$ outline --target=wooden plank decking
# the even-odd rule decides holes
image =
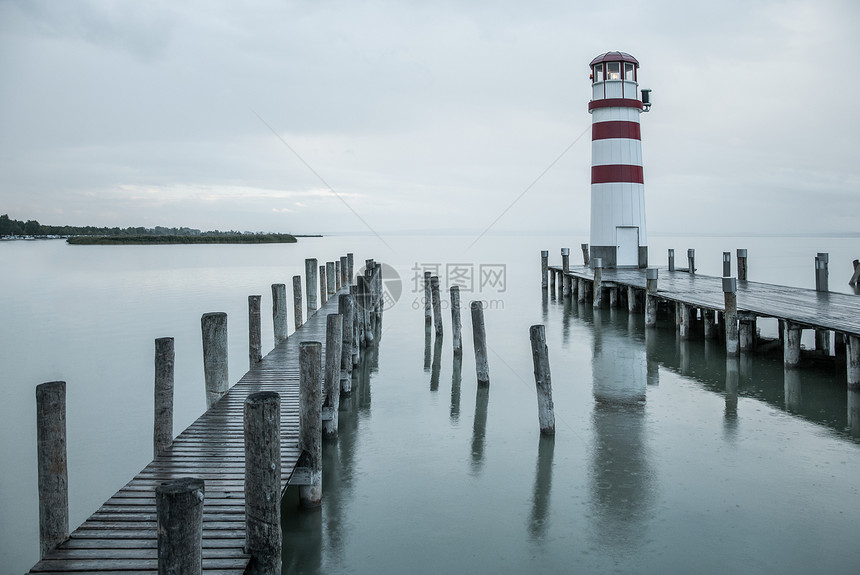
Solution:
[[[809,328],[826,329],[860,337],[860,296],[784,286],[748,281],[737,281],[737,310],[750,312],[760,317],[769,317],[791,321]],[[695,307],[724,311],[724,296],[722,290],[722,278],[660,268],[657,294],[660,298],[689,304]],[[644,291],[646,281],[644,269],[603,269],[602,282],[610,282],[623,286],[633,286]],[[593,269],[583,266],[571,266],[567,275],[593,281]],[[556,273],[561,271],[561,266],[549,266]]]
[[[277,346],[224,395],[216,404],[179,435],[166,453],[156,458],[71,534],[70,538],[34,566],[30,573],[98,573],[157,574],[155,487],[163,482],[180,477],[199,477],[205,480],[205,497],[203,517],[203,570],[210,573],[243,574],[249,558],[245,553],[243,404],[248,394],[266,390],[277,391],[281,397],[281,429],[282,489],[286,488],[300,454],[298,446],[299,404],[299,342],[304,341],[319,341],[325,346],[326,314],[337,312],[337,297],[333,297],[285,342]]]

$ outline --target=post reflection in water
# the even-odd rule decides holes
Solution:
[[[483,467],[484,445],[488,407],[489,391],[489,387],[478,387],[476,394],[476,404],[473,428],[471,459],[471,475],[479,475]]]
[[[534,541],[543,539],[547,531],[552,477],[554,446],[554,437],[541,435],[539,441],[534,489],[533,494],[531,519],[528,527],[530,538]]]
[[[738,397],[739,369],[737,357],[726,357],[726,364],[725,389],[725,404],[724,427],[726,437],[735,440],[737,437],[738,421]]]
[[[650,386],[658,386],[660,382],[658,351],[659,341],[657,329],[647,328],[644,333],[645,340],[646,360],[646,383]],[[632,315],[630,317],[637,317]]]
[[[860,438],[860,390],[849,389],[847,393],[847,418],[849,431],[852,437],[856,438]]]
[[[460,392],[462,376],[462,356],[455,355],[453,358],[452,374],[451,389],[451,395],[450,418],[452,422],[459,422],[460,406]]]
[[[593,532],[598,544],[613,555],[639,546],[644,540],[642,536],[643,524],[649,515],[655,495],[655,489],[646,446],[646,396],[647,364],[646,353],[642,346],[603,320],[602,310],[595,310],[594,321],[592,366],[594,405],[592,415],[595,437],[591,460],[590,482],[591,486],[591,505],[596,528]]]
[[[441,360],[443,339],[443,335],[436,335],[434,343],[432,365],[431,369],[430,390],[433,391],[437,391],[439,386],[440,373],[441,369]]]
[[[425,330],[424,351],[424,368],[425,372],[429,372],[431,367],[431,324],[426,324]]]
[[[801,387],[801,375],[799,369],[784,369],[784,383],[785,405],[786,411],[793,413],[800,413],[803,406]]]

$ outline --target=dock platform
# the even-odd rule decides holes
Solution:
[[[183,477],[197,477],[205,480],[205,498],[203,512],[203,573],[243,574],[250,558],[245,552],[244,447],[243,407],[247,395],[261,391],[276,391],[281,398],[281,485],[284,492],[302,451],[298,447],[299,425],[299,344],[303,341],[319,341],[325,349],[326,314],[337,313],[338,297],[332,297],[295,332],[277,346],[249,371],[215,404],[176,438],[172,446],[150,463],[74,531],[67,540],[51,551],[31,569],[30,573],[104,573],[153,574],[158,573],[155,489],[160,483]]]

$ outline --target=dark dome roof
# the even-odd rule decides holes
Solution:
[[[638,66],[639,62],[631,55],[627,53],[618,51],[612,51],[599,55],[590,62],[589,66],[592,66],[598,63],[605,62],[629,62]]]

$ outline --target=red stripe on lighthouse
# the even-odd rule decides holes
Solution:
[[[615,165],[608,165],[592,166],[592,175],[591,184],[612,183],[637,183],[644,184],[643,166],[613,164]]]
[[[640,109],[643,109],[643,105],[641,101],[636,99],[620,98],[611,98],[609,99],[599,99],[590,101],[588,105],[588,110],[590,111],[597,108],[614,107],[628,107]]]
[[[641,140],[640,131],[640,125],[638,122],[624,121],[607,121],[592,124],[592,140],[598,140],[614,138],[621,138]]]

